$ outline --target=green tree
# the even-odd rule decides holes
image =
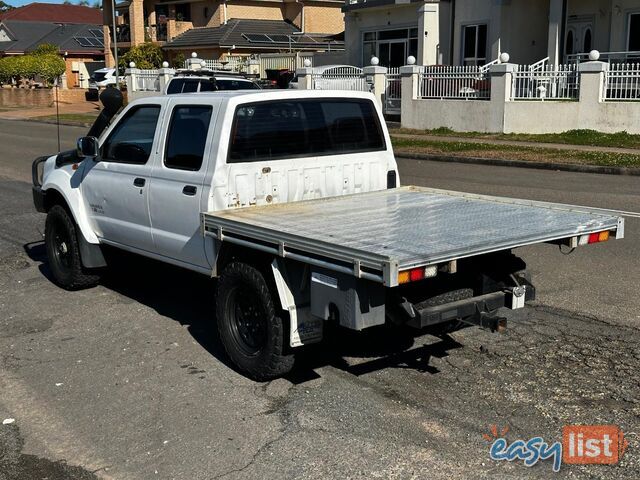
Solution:
[[[2,0],[0,0],[0,13],[5,12],[14,8],[16,8]]]
[[[181,69],[184,68],[184,63],[186,59],[185,54],[181,52],[180,51],[173,59],[172,64],[173,68],[177,69]]]
[[[149,42],[147,42],[133,47],[121,57],[119,59],[119,67],[122,72],[129,66],[130,62],[134,62],[136,64],[136,68],[145,69],[153,69],[161,67],[163,60],[163,55],[162,50],[159,46]]]
[[[56,45],[43,43],[37,46],[31,53],[34,55],[56,55],[59,53],[59,49]]]
[[[36,77],[42,77],[48,84],[64,73],[66,67],[65,62],[60,55],[48,53],[33,54],[26,55],[7,57],[0,59],[0,83],[9,83],[13,78],[17,83],[21,79],[33,80]]]

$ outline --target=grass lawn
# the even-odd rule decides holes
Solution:
[[[94,113],[73,113],[61,114],[59,115],[60,121],[67,123],[76,123],[79,125],[92,124],[98,116],[98,112]],[[56,115],[48,115],[46,116],[36,117],[34,120],[56,121]]]
[[[433,130],[416,130],[399,128],[397,129],[391,129],[390,134],[405,134],[447,136],[470,138],[506,140],[577,145],[612,147],[625,148],[636,148],[640,149],[640,135],[633,135],[626,132],[620,132],[612,134],[606,134],[591,130],[574,130],[558,134],[489,134],[477,132],[456,132],[447,128],[441,128]]]
[[[418,139],[398,138],[391,138],[396,154],[400,156],[405,153],[440,154],[464,157],[474,157],[531,161],[539,161],[562,164],[573,164],[626,167],[640,167],[640,151],[636,154],[563,150],[522,146],[500,145],[485,143],[456,142]]]

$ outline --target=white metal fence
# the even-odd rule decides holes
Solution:
[[[159,82],[159,74],[158,70],[146,70],[142,69],[138,71],[135,77],[135,87],[137,91],[160,91]]]
[[[402,80],[398,66],[395,68],[389,68],[385,76],[385,88],[383,100],[383,104],[384,112],[390,114],[397,115],[401,114]]]
[[[608,71],[605,74],[604,90],[603,95],[605,101],[640,101],[640,63],[634,64],[611,64]]]
[[[317,90],[339,90],[366,91],[370,91],[370,85],[368,84],[361,68],[348,66],[342,67],[331,67],[319,72],[312,73],[311,77],[312,81],[312,89]]]
[[[517,71],[513,73],[511,96],[511,100],[577,100],[579,97],[580,75],[576,64],[564,65],[535,64],[531,66],[520,65]]]
[[[437,99],[490,100],[491,87],[490,74],[481,66],[426,66],[419,75],[418,97],[424,99]]]
[[[228,57],[223,60],[204,60],[205,63],[204,68],[215,70],[229,70],[237,73],[241,72],[245,72],[247,68],[247,57],[243,56],[239,56],[235,57]],[[184,64],[184,68],[189,68],[189,60],[185,60]]]

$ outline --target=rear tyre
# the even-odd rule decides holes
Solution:
[[[55,204],[48,212],[45,225],[45,246],[50,267],[55,283],[66,290],[76,290],[88,288],[96,285],[101,277],[84,269],[82,264],[77,236],[77,230],[74,221],[63,207]]]
[[[217,323],[221,341],[229,357],[239,370],[254,380],[263,381],[274,379],[287,373],[293,368],[294,356],[286,351],[284,321],[276,312],[270,289],[263,275],[258,269],[241,262],[233,262],[226,267],[217,283],[216,308]]]

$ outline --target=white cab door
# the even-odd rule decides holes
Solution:
[[[102,144],[99,157],[95,160],[84,160],[82,190],[86,211],[98,236],[108,243],[113,243],[153,252],[153,243],[149,218],[148,204],[151,168],[155,156],[160,119],[161,109],[160,105],[142,105],[131,109],[125,114]]]
[[[208,268],[209,264],[205,253],[204,240],[200,227],[200,215],[208,198],[208,188],[205,193],[204,183],[208,160],[211,154],[211,133],[218,106],[193,103],[186,105],[173,102],[169,105],[165,129],[167,133],[158,161],[153,168],[149,202],[151,223],[156,252],[176,260],[200,267]]]

